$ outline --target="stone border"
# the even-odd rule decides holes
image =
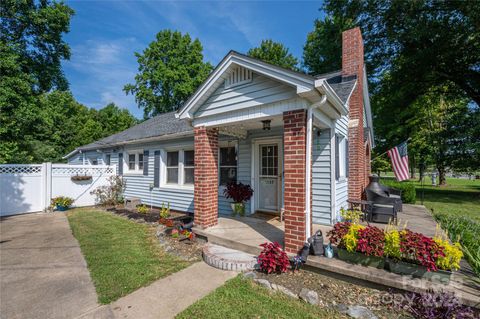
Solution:
[[[203,248],[203,260],[209,265],[216,268],[224,270],[241,272],[246,271],[254,270],[257,263],[256,257],[252,255],[250,260],[246,260],[230,259],[222,257],[218,255],[214,252],[212,250],[217,247],[224,247],[207,243]],[[238,253],[243,255],[248,256],[246,253],[238,251]],[[236,251],[229,248],[224,248],[227,250]]]

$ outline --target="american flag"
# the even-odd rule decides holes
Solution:
[[[407,147],[407,143],[406,141],[387,151],[387,153],[391,160],[394,173],[398,181],[401,181],[409,179],[410,175],[409,171],[409,167]]]

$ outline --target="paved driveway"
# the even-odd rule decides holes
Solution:
[[[71,233],[66,216],[62,212],[53,214],[35,214],[23,215],[6,218],[0,221],[0,318],[73,318],[87,311],[97,307],[97,296],[78,243]]]

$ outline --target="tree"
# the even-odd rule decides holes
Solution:
[[[269,39],[267,40],[262,40],[260,46],[255,48],[251,48],[247,53],[247,55],[281,67],[297,71],[299,70],[298,66],[298,61],[289,51],[284,45],[278,42]]]
[[[138,120],[126,109],[122,109],[117,106],[113,103],[111,103],[98,111],[97,116],[97,121],[102,127],[102,136],[108,136],[126,129],[137,124]]]
[[[135,84],[125,84],[124,91],[128,94],[133,94],[140,108],[144,109],[144,117],[148,118],[158,114],[176,110],[181,107],[188,98],[206,78],[212,69],[212,65],[203,61],[203,47],[198,39],[192,40],[188,33],[184,35],[178,31],[164,30],[157,34],[155,40],[141,53],[135,53],[139,66],[139,72],[135,77]]]
[[[316,75],[341,69],[342,47],[341,37],[342,32],[355,26],[354,21],[350,18],[326,15],[323,19],[316,19],[314,23],[314,30],[307,35],[307,39],[304,46],[303,59],[303,65],[311,75]]]
[[[69,32],[70,20],[75,11],[62,2],[53,2],[46,0],[39,1],[27,0],[2,0],[0,4],[0,40],[14,50],[22,61],[21,66],[23,73],[31,75],[34,80],[33,87],[36,92],[45,92],[55,88],[63,90],[68,88],[68,83],[63,73],[61,65],[62,60],[70,58],[70,49],[67,43],[62,38],[63,34]]]
[[[37,110],[34,96],[32,92],[32,85],[34,81],[32,76],[22,71],[22,61],[16,52],[2,40],[0,40],[0,142],[0,163],[25,162],[30,162],[32,158],[28,143],[31,132],[30,126],[35,120]]]

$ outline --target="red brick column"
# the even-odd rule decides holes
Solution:
[[[284,193],[285,251],[292,253],[297,253],[301,248],[306,240],[305,195],[305,172],[306,166],[305,162],[306,156],[306,110],[296,110],[283,113],[284,127]]]
[[[194,134],[195,163],[194,190],[194,221],[195,225],[205,228],[216,225],[218,221],[218,133],[218,129],[214,128],[194,127]]]
[[[348,151],[349,161],[348,195],[350,200],[360,200],[366,182],[365,178],[366,172],[366,159],[364,143],[363,118],[363,110],[364,106],[363,99],[364,50],[363,47],[363,41],[359,27],[342,32],[342,75],[357,75],[357,84],[349,100],[349,127],[348,131],[349,149]]]

